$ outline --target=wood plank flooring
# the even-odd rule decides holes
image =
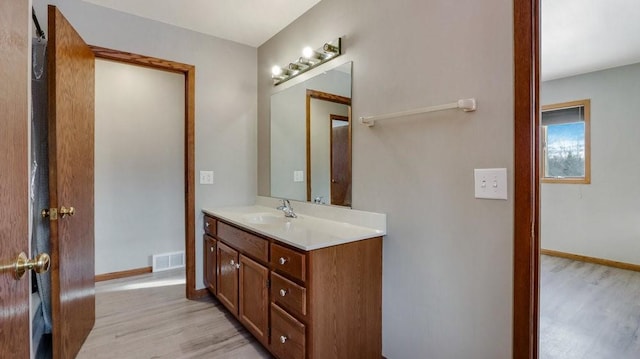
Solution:
[[[89,358],[93,359],[108,358],[235,358],[249,359],[270,358],[268,353],[227,311],[222,308],[217,300],[208,297],[195,301],[185,300],[185,271],[172,271],[148,274],[96,283],[96,324],[76,358]]]
[[[626,270],[543,255],[541,259],[540,312],[540,359],[613,359],[640,358],[640,273]]]

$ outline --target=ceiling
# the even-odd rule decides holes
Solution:
[[[201,0],[84,0],[84,1],[142,17],[147,18],[251,46],[258,47],[320,1],[319,0]]]
[[[541,73],[542,80],[549,80],[640,62],[640,0],[542,0],[542,28]],[[154,0],[150,6],[150,0],[83,0],[91,3],[248,45],[257,48],[321,0]]]
[[[542,80],[549,80],[640,62],[640,1],[636,0],[542,0],[542,29],[541,70]]]

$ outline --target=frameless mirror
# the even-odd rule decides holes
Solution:
[[[348,62],[272,95],[271,102],[271,196],[318,203],[351,206],[351,76],[352,62]]]

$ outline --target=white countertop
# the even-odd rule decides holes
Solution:
[[[359,211],[353,211],[359,218],[355,220],[356,224],[347,222],[350,218],[349,214],[344,215],[346,221],[333,220],[310,215],[296,211],[296,205],[305,208],[305,204],[293,202],[298,218],[285,218],[283,212],[271,207],[257,205],[237,207],[226,207],[201,210],[205,213],[249,230],[272,238],[303,250],[313,250],[360,240],[382,236],[386,234],[386,216],[382,214]],[[367,217],[367,213],[371,215],[378,223],[382,217],[384,225],[378,225],[377,228],[360,225],[362,218]],[[339,208],[335,211],[345,211],[345,209]],[[333,211],[326,208],[322,211]]]

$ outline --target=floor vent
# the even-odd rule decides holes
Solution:
[[[185,254],[183,250],[179,252],[175,252],[153,255],[153,261],[152,268],[153,272],[157,272],[162,271],[184,267],[185,265]]]

